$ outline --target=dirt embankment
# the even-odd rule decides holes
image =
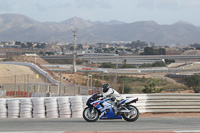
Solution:
[[[45,82],[45,78],[43,76],[39,76],[39,77],[38,79],[36,75],[39,74],[38,72],[29,67],[17,65],[1,64],[0,65],[0,84],[14,84],[15,80],[15,75],[16,77],[16,82],[18,83],[22,83],[27,82],[27,75],[29,75],[30,81],[31,82]]]
[[[42,65],[49,64],[49,63],[38,56],[29,56],[22,55],[18,56],[11,56],[10,59],[11,61],[22,62],[30,62],[35,64],[36,63],[38,65]]]
[[[38,72],[33,69],[29,67],[24,66],[16,65],[0,64],[0,84],[6,84],[11,83],[12,85],[15,81],[15,75],[16,77],[16,82],[19,83],[26,83],[27,81],[27,77],[29,74],[29,78],[30,82],[37,82],[42,83],[46,82],[46,78],[38,73]],[[23,55],[17,56],[12,56],[12,55],[7,58],[8,61],[23,62],[28,62],[36,64],[42,68],[41,65],[48,64],[50,64],[38,56],[27,56]],[[47,70],[44,71],[46,71],[55,78],[56,78],[52,72]],[[38,77],[37,78],[37,73],[40,76]]]

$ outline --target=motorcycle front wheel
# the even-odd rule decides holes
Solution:
[[[130,112],[122,114],[121,116],[127,121],[130,122],[136,121],[139,117],[139,111],[136,107],[131,105],[127,105],[126,107]]]
[[[97,109],[95,108],[90,107],[86,107],[83,112],[83,117],[86,121],[91,122],[96,122],[97,121],[99,117],[99,113]]]

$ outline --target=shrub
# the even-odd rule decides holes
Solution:
[[[124,86],[124,92],[125,94],[129,94],[130,93],[132,89],[130,85],[126,84]]]
[[[191,87],[194,91],[195,93],[199,93],[200,91],[200,74],[195,74],[193,75],[189,78],[186,79],[186,83],[185,84],[189,87]]]
[[[151,81],[152,82],[148,83],[145,85],[144,86],[145,88],[141,91],[144,93],[160,93],[162,90],[162,88],[157,88],[155,82]]]
[[[103,64],[99,67],[104,68],[116,68],[116,65],[111,63],[111,62],[107,63],[101,63]]]

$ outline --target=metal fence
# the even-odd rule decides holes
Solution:
[[[69,95],[67,96],[74,95],[90,95],[94,93],[99,93],[101,90],[101,88],[92,87],[88,88],[87,86],[75,86],[77,87],[71,86],[62,86],[49,84],[35,83],[31,83],[29,84],[2,84],[1,88],[0,89],[0,96],[18,97],[43,97],[58,96]]]

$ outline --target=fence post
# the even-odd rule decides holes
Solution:
[[[59,89],[59,96],[61,96],[61,78],[62,76],[60,71],[60,76]]]
[[[81,89],[79,85],[78,90],[78,94],[80,94],[80,89]]]
[[[47,92],[47,73],[45,73],[45,78],[46,76],[45,83],[45,88]]]
[[[59,91],[60,85],[58,85],[57,95],[58,94],[59,96]]]
[[[34,84],[34,93],[36,93],[36,86]]]
[[[19,84],[18,87],[18,91],[21,91],[21,88]]]
[[[64,86],[64,95],[66,92],[66,86]]]
[[[29,73],[27,76],[27,97],[29,97],[29,90],[30,92],[29,83]]]
[[[122,93],[123,95],[124,93],[124,80],[123,82]]]
[[[92,74],[91,76],[91,91],[93,95],[93,93],[92,82]]]
[[[102,75],[102,87],[104,83],[104,72]]]
[[[26,75],[24,75],[24,91],[26,91]]]
[[[16,97],[16,76],[15,74],[14,86],[14,97]]]
[[[87,77],[87,95],[89,95],[89,74]]]
[[[42,86],[38,85],[38,94],[40,91],[40,87]]]
[[[50,84],[49,86],[48,84],[46,93],[49,93],[49,88]]]
[[[4,91],[4,85],[2,83],[2,91]]]
[[[51,93],[51,86],[49,86],[49,93]]]

